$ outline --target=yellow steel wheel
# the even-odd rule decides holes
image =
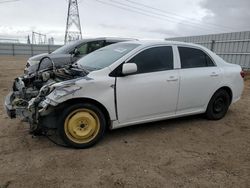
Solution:
[[[91,141],[97,136],[100,129],[100,121],[96,113],[89,109],[81,108],[75,110],[68,115],[65,120],[64,125],[64,129],[65,133],[69,140],[70,140],[75,143],[82,144],[87,143]]]

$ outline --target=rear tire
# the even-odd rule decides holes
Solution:
[[[211,120],[218,120],[223,118],[226,114],[228,110],[230,103],[230,97],[227,91],[222,89],[220,90],[218,90],[211,98],[206,111],[206,117]]]
[[[58,125],[57,124],[59,134],[62,140],[68,145],[72,147],[81,149],[90,147],[96,144],[103,136],[105,132],[106,123],[104,115],[100,109],[94,105],[87,103],[83,104],[75,104],[65,109],[62,114],[59,118]]]

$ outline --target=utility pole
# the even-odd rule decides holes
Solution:
[[[28,35],[27,40],[27,44],[31,44],[30,37],[30,35]]]
[[[50,45],[54,45],[54,38],[52,37],[48,39],[48,44]]]
[[[32,31],[32,44],[46,44],[47,42],[47,36],[44,34],[43,34],[36,32]]]
[[[67,22],[66,27],[65,38],[64,42],[66,43],[70,41],[78,40],[82,39],[82,34],[80,21],[78,5],[78,1],[76,0],[69,0],[68,7]]]

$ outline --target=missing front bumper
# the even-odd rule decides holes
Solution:
[[[4,106],[8,116],[12,119],[16,118],[16,109],[14,109],[11,103],[11,102],[13,99],[13,92],[11,92],[6,96],[5,101],[5,102]]]
[[[13,101],[15,100],[15,92],[11,92],[6,96],[5,100],[4,107],[7,113],[7,114],[11,119],[18,118],[22,119],[24,121],[29,123],[31,132],[36,132],[37,130],[48,129],[54,129],[56,128],[57,116],[58,116],[57,112],[53,107],[49,108],[50,100],[42,101],[40,105],[40,101],[36,104],[32,104],[33,108],[32,106],[30,110],[28,110],[28,107],[24,107],[18,106],[13,105]]]
[[[28,121],[28,117],[29,118],[31,113],[28,111],[26,106],[17,106],[13,105],[13,101],[15,100],[15,94],[14,92],[10,92],[5,98],[5,100],[4,107],[7,114],[11,119],[17,118],[18,117],[25,121]]]

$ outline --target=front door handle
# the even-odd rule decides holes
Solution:
[[[209,75],[212,77],[216,77],[220,75],[219,74],[215,72],[213,72]]]

